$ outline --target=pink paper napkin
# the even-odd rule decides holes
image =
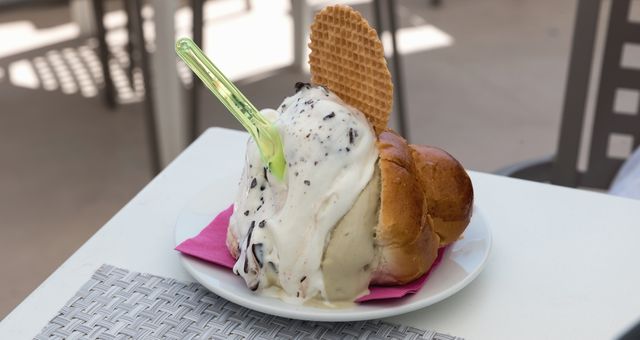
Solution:
[[[233,205],[232,205],[217,215],[212,222],[201,231],[198,235],[183,242],[175,248],[177,250],[184,254],[231,269],[235,263],[235,259],[229,253],[226,246],[226,236],[230,218],[233,212]],[[438,255],[430,270],[418,279],[405,285],[395,286],[369,286],[370,293],[358,299],[357,302],[362,302],[374,300],[389,299],[399,298],[419,291],[426,282],[430,274],[439,264],[447,247],[438,249]]]

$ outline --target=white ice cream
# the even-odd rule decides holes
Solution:
[[[371,195],[360,195],[372,179],[378,154],[375,144],[375,135],[363,114],[342,102],[338,97],[321,87],[301,85],[297,93],[286,99],[277,111],[267,110],[261,111],[279,128],[288,165],[284,180],[280,181],[271,175],[263,165],[256,144],[251,140],[247,144],[246,161],[229,230],[238,240],[240,254],[233,271],[243,277],[250,289],[269,294],[276,292],[285,299],[300,303],[310,299],[335,300],[335,296],[352,300],[366,291],[368,280],[367,262],[373,259],[373,236],[363,238],[354,250],[341,249],[339,244],[354,245],[353,241],[332,244],[332,253],[352,257],[358,260],[345,261],[347,265],[358,266],[362,273],[348,276],[358,278],[353,286],[336,293],[336,273],[340,273],[339,261],[331,259],[327,273],[332,276],[330,283],[326,285],[323,270],[323,259],[333,231],[342,219],[350,221],[359,219],[344,217],[357,201],[378,202],[370,197],[377,194],[378,181],[372,181]],[[357,211],[370,226],[359,228],[358,235],[364,235],[375,226],[376,207]],[[369,206],[373,203],[362,203]]]

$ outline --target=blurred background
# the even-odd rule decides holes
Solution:
[[[0,0],[0,273],[0,319],[4,316],[122,207],[206,128],[213,127],[241,128],[203,85],[194,85],[192,73],[176,59],[173,48],[176,37],[193,36],[222,71],[228,75],[258,108],[275,108],[287,96],[293,94],[295,81],[308,81],[306,33],[314,12],[328,4],[346,2],[364,14],[381,34],[397,88],[392,124],[412,142],[442,147],[459,159],[469,169],[492,173],[521,162],[553,155],[558,148],[561,128],[569,108],[576,106],[590,118],[598,104],[598,83],[614,1],[538,0],[439,0],[344,1],[300,0],[119,1],[105,0]],[[635,72],[626,86],[615,92],[615,110],[637,118],[639,81]],[[638,143],[636,130],[607,139],[607,154],[619,165]],[[637,71],[640,60],[640,45],[636,42],[623,50],[621,63]],[[576,39],[573,31],[580,14],[600,20],[585,20],[582,27],[591,37]],[[640,3],[625,1],[629,21],[640,21]],[[593,43],[593,53],[570,53],[586,41]],[[584,143],[582,119],[571,136]],[[571,171],[580,171],[589,165],[582,155]],[[610,183],[611,175],[599,182]]]

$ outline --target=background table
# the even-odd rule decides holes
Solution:
[[[393,322],[441,331],[473,339],[543,339],[547,338],[594,339],[611,338],[623,331],[640,317],[640,249],[640,202],[601,194],[471,172],[476,195],[476,201],[494,235],[494,248],[484,272],[465,289],[442,302],[422,310],[389,319]],[[186,204],[205,187],[214,183],[220,183],[221,188],[234,188],[236,183],[228,178],[239,178],[244,156],[246,134],[218,128],[207,131],[135,197],[11,313],[0,324],[0,339],[31,339],[66,301],[72,296],[100,265],[106,263],[134,271],[145,272],[186,281],[192,280],[181,266],[178,253],[174,249],[174,227],[177,217]]]

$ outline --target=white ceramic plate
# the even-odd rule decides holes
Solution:
[[[447,249],[439,266],[433,271],[424,287],[417,293],[400,299],[374,301],[358,304],[353,307],[341,309],[329,309],[305,306],[291,305],[277,299],[258,295],[248,289],[242,279],[227,269],[187,256],[182,256],[182,262],[187,271],[200,283],[219,296],[244,307],[265,313],[294,319],[339,322],[365,320],[389,317],[420,309],[436,303],[454,294],[470,283],[482,270],[488,258],[492,242],[491,234],[480,209],[476,205],[472,219],[462,238]],[[198,195],[182,210],[177,222],[175,232],[176,245],[187,239],[196,235],[214,218],[216,214],[226,208],[233,200],[233,193],[226,192],[219,186],[211,186]]]

